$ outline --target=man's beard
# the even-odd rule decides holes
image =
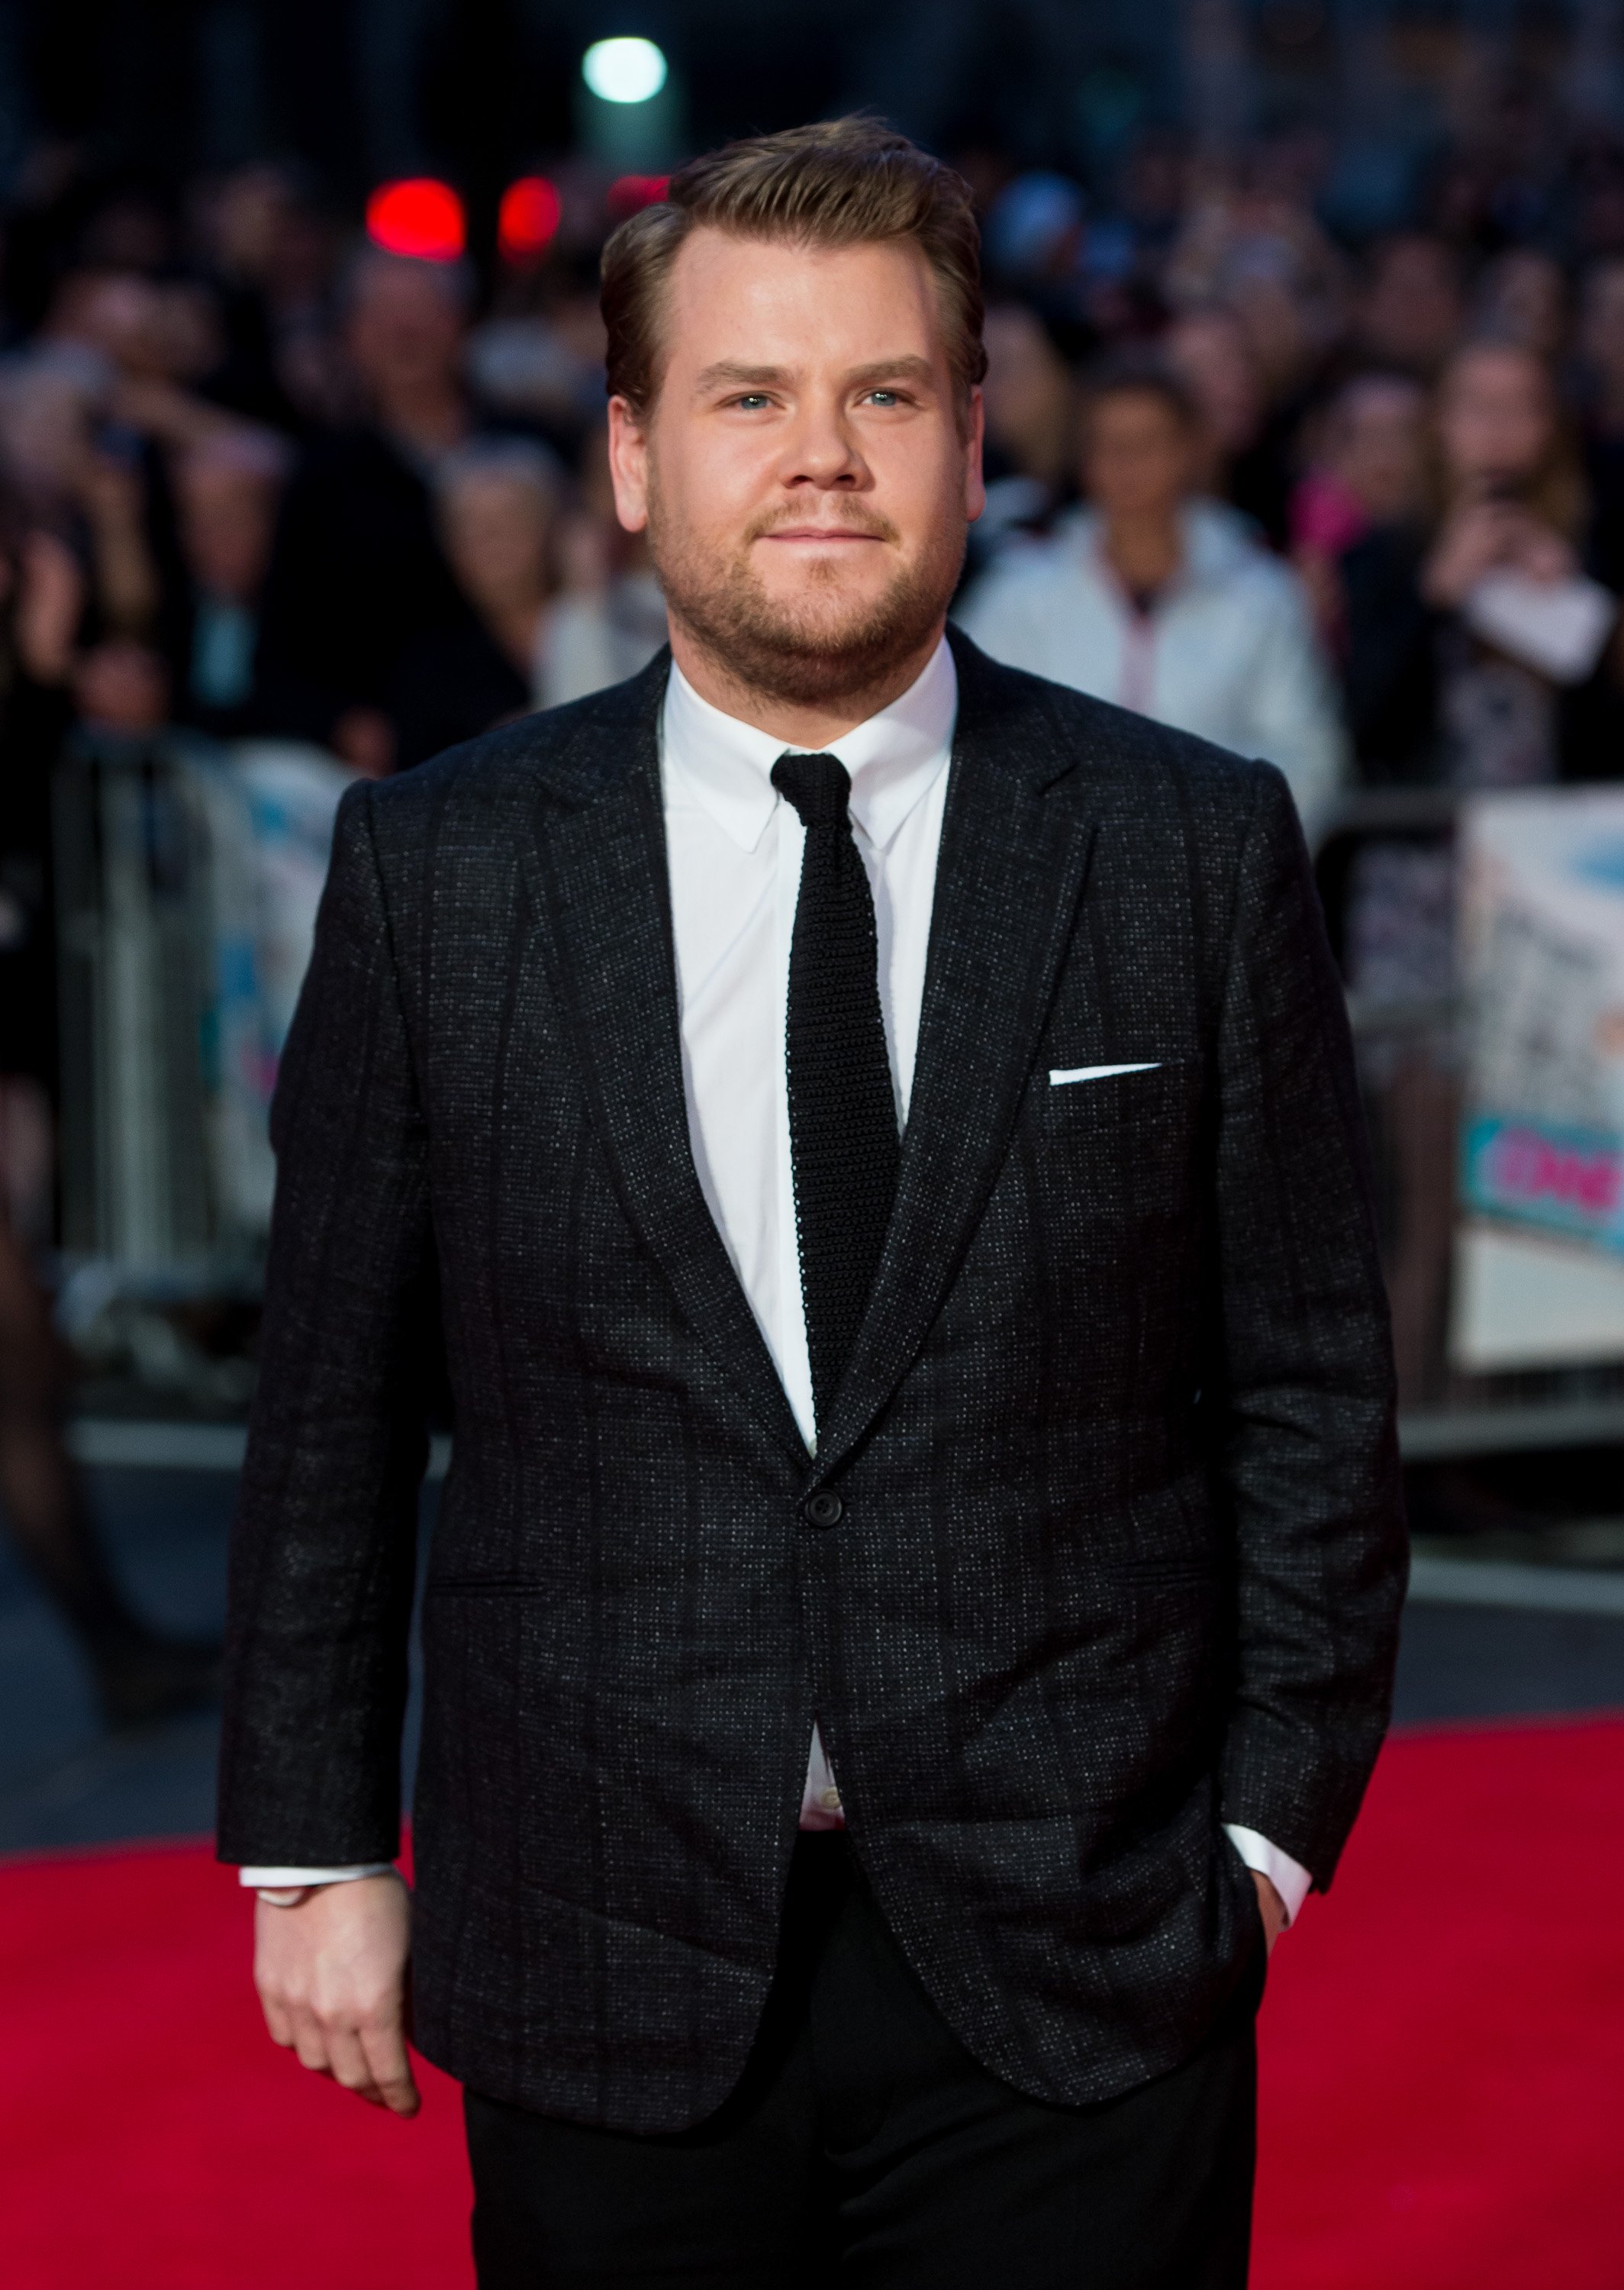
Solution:
[[[892,672],[921,651],[945,616],[962,568],[966,527],[946,521],[916,565],[900,571],[880,598],[856,602],[843,597],[836,564],[811,566],[804,591],[791,600],[770,595],[751,563],[751,544],[764,533],[807,522],[805,512],[780,512],[752,524],[735,555],[706,550],[676,531],[663,515],[657,489],[651,488],[649,536],[652,552],[670,614],[700,642],[727,675],[753,692],[780,703],[812,705],[837,702],[884,686]],[[876,546],[895,545],[898,532],[889,521],[854,503],[838,521],[850,530],[874,536]]]

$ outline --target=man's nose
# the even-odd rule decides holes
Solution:
[[[821,489],[854,488],[868,483],[868,471],[849,424],[835,408],[807,408],[796,427],[781,471],[785,484],[809,484]]]

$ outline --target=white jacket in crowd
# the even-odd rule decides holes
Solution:
[[[1283,770],[1311,842],[1323,825],[1345,774],[1347,749],[1333,685],[1316,637],[1305,591],[1294,572],[1251,538],[1243,518],[1221,504],[1198,501],[1183,511],[1184,565],[1148,613],[1140,613],[1124,593],[1100,550],[1099,516],[1087,509],[1071,514],[1048,539],[1013,542],[970,591],[957,616],[969,636],[995,659],[1139,711],[1247,757],[1262,757]]]

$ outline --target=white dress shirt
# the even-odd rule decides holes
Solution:
[[[785,742],[709,705],[673,666],[661,719],[661,772],[684,1083],[692,1152],[700,1187],[810,1449],[817,1429],[796,1242],[785,1049],[789,957],[804,836],[799,818],[770,782]],[[900,1128],[906,1123],[914,1076],[936,873],[958,694],[952,653],[944,640],[914,685],[887,708],[830,745],[851,775],[853,833],[875,898],[880,996]],[[1246,1865],[1269,1876],[1292,1918],[1311,1885],[1308,1871],[1254,1832],[1233,1826],[1228,1831]],[[801,1817],[803,1829],[843,1826],[838,1792],[814,1724]],[[263,1889],[376,1873],[382,1863],[341,1870],[244,1869],[241,1880]]]

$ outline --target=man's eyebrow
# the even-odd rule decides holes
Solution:
[[[695,382],[696,393],[705,394],[720,388],[759,389],[780,386],[790,378],[791,370],[780,366],[721,360],[702,370]],[[844,378],[848,386],[855,388],[874,387],[890,380],[933,383],[937,376],[930,360],[916,354],[901,354],[896,356],[870,361],[849,372]]]
[[[720,387],[767,388],[781,382],[787,378],[788,369],[771,365],[755,365],[732,361],[720,361],[704,369],[698,377],[695,386],[697,391],[703,392]]]
[[[916,354],[906,354],[892,358],[872,361],[852,371],[846,378],[852,386],[876,386],[888,380],[906,380],[916,382],[934,383],[937,375],[931,361]]]

